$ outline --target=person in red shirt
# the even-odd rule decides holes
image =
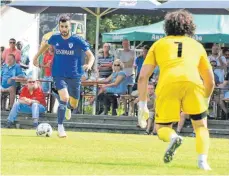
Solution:
[[[12,37],[9,41],[9,48],[5,49],[2,54],[2,58],[7,65],[8,63],[8,59],[7,61],[8,55],[13,54],[15,57],[16,63],[20,64],[21,58],[21,51],[16,48],[16,40],[13,38]]]
[[[9,114],[7,121],[7,128],[11,128],[14,123],[17,119],[17,114],[20,112],[30,114],[32,114],[33,121],[34,123],[34,127],[36,127],[38,126],[38,122],[39,116],[40,114],[45,112],[46,110],[46,105],[45,96],[42,90],[38,85],[36,81],[31,78],[30,77],[27,81],[27,85],[26,85],[22,88],[21,93],[19,99],[19,101],[15,103],[14,104]]]
[[[43,63],[39,66],[44,68],[44,76],[43,80],[48,81],[52,81],[51,69],[53,61],[54,55],[54,50],[53,46],[50,45],[49,48],[48,52],[44,55],[43,62]],[[51,82],[42,82],[42,88],[45,93],[51,92]]]

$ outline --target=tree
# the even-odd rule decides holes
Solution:
[[[101,18],[100,23],[100,42],[101,40],[101,33],[108,32],[110,32],[114,30],[130,27],[137,26],[152,24],[160,21],[164,19],[163,18],[162,16],[156,16],[136,15],[121,15],[116,14],[112,15],[109,15]],[[87,18],[87,39],[91,44],[95,44],[96,26],[96,18],[92,15],[88,15]]]

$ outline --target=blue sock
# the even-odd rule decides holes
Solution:
[[[63,122],[65,118],[65,114],[67,106],[67,102],[61,101],[60,99],[60,103],[58,107],[57,118],[58,116],[58,124],[63,124]]]

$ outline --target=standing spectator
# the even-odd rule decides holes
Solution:
[[[2,56],[3,59],[5,63],[7,63],[7,59],[9,54],[13,54],[15,57],[15,59],[16,63],[20,64],[21,56],[21,51],[16,48],[16,40],[13,38],[12,37],[9,41],[9,45],[10,47],[4,50]]]
[[[129,40],[126,39],[122,41],[123,50],[120,50],[117,55],[117,59],[120,59],[124,64],[124,70],[123,70],[125,73],[127,77],[126,79],[128,85],[129,84],[133,84],[134,82],[134,66],[133,68],[135,54],[133,50],[130,49],[130,44]]]
[[[43,63],[39,66],[43,68],[44,68],[44,75],[43,80],[48,81],[52,81],[51,69],[53,61],[54,55],[54,50],[53,46],[50,45],[49,48],[48,52],[44,54]],[[51,82],[43,82],[42,84],[42,88],[45,93],[49,92],[50,90],[51,92]]]
[[[137,70],[137,73],[136,76],[137,74],[135,82],[137,82],[138,78],[140,72],[144,61],[148,52],[149,48],[149,46],[145,45],[144,45],[142,49],[143,49],[142,54],[141,56],[140,54],[140,56],[136,58],[134,65]]]
[[[108,43],[104,43],[102,53],[99,55],[98,60],[98,64],[99,76],[102,78],[106,78],[112,74],[112,65],[114,60],[114,56],[110,54],[110,45]]]
[[[22,53],[23,43],[20,41],[19,41],[16,43],[17,49],[21,51],[21,58],[20,65],[22,69],[22,70],[25,74],[26,71],[29,67],[30,60],[27,54],[23,52]]]
[[[227,70],[227,64],[226,59],[223,55],[222,57],[222,52],[220,46],[217,44],[213,44],[212,49],[212,55],[211,55],[208,57],[210,62],[214,60],[215,61],[217,62],[217,66],[215,70],[215,73],[219,78],[220,83],[223,83],[224,82],[225,72],[226,68]]]
[[[27,81],[27,85],[23,87],[19,98],[19,101],[14,104],[9,114],[7,124],[7,128],[11,128],[14,123],[17,119],[17,116],[19,112],[28,113],[28,114],[32,114],[33,121],[34,123],[34,127],[36,127],[38,126],[38,122],[39,116],[40,114],[45,112],[46,110],[46,106],[45,97],[43,92],[41,88],[38,86],[36,81],[31,78],[30,77]]]
[[[15,80],[14,82],[11,78],[19,76],[24,76],[23,71],[22,73],[21,67],[17,64],[15,62],[15,56],[13,54],[9,54],[7,57],[8,64],[3,65],[1,75],[1,92],[8,92],[10,95],[10,105],[9,109],[11,109],[12,105],[14,104],[16,92],[16,87]]]

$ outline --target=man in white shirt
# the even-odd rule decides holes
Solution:
[[[212,49],[212,56],[211,54],[208,58],[211,63],[211,61],[215,61],[217,62],[217,66],[215,70],[214,71],[214,72],[219,78],[220,83],[223,83],[224,82],[225,72],[226,68],[227,70],[227,64],[226,59],[222,54],[222,52],[220,46],[217,44],[213,44]]]
[[[134,67],[133,67],[135,55],[134,51],[130,49],[130,44],[129,40],[125,39],[122,42],[123,50],[120,50],[117,54],[117,59],[119,59],[124,63],[124,67],[123,71],[124,71],[127,77],[127,84],[133,84],[134,82]]]

